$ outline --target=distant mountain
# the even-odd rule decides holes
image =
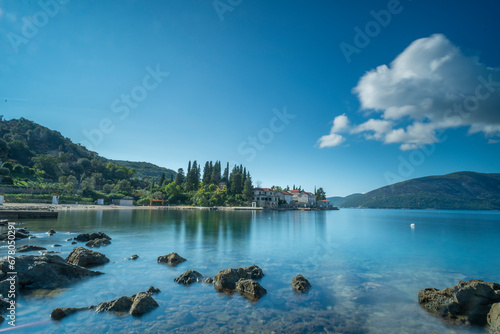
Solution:
[[[146,162],[135,162],[119,160],[108,160],[117,165],[124,166],[128,168],[132,168],[136,170],[135,176],[142,178],[154,179],[157,181],[160,179],[162,174],[165,173],[166,179],[170,179],[171,175],[175,178],[176,173],[173,170],[158,166],[154,164]]]
[[[402,182],[380,188],[344,201],[340,206],[354,208],[398,208],[423,209],[500,210],[500,173],[488,174],[472,172],[458,172],[446,175],[423,177]]]
[[[328,199],[326,200],[330,200],[333,206],[342,207],[345,202],[358,197],[362,195],[361,193],[356,193],[344,197],[338,196],[326,198]]]

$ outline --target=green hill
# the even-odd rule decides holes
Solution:
[[[414,179],[383,187],[345,201],[341,206],[355,208],[398,208],[421,209],[449,209],[480,210],[500,210],[500,173],[488,174],[472,172],[458,172],[440,176],[432,176]]]
[[[333,206],[342,207],[345,202],[360,196],[363,195],[360,193],[356,193],[343,197],[339,196],[331,197],[327,198],[327,200],[330,200]]]
[[[154,164],[146,162],[135,162],[119,160],[108,160],[117,165],[124,166],[128,168],[132,168],[136,171],[135,176],[142,178],[154,179],[157,181],[160,179],[162,174],[165,173],[166,178],[169,179],[172,175],[175,179],[176,172],[173,171],[173,170],[158,166]]]
[[[42,178],[50,182],[57,182],[61,176],[65,177],[74,176],[80,182],[82,178],[98,173],[102,174],[105,179],[116,181],[134,176],[140,178],[153,178],[159,180],[163,172],[168,178],[176,173],[172,170],[144,162],[135,162],[112,160],[106,159],[78,144],[73,143],[70,139],[62,136],[60,132],[52,130],[24,118],[8,120],[0,120],[0,160],[10,171],[0,170],[0,184],[13,184],[15,180],[23,176],[28,179],[38,179]]]

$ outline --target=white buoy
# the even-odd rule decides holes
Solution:
[[[411,226],[410,227],[413,229],[415,228],[415,224],[413,223],[409,225]]]

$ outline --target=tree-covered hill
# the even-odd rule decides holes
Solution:
[[[446,175],[425,177],[410,180],[383,187],[345,201],[341,207],[368,208],[399,208],[422,209],[455,209],[478,210],[500,210],[500,173],[488,174],[472,172],[458,172]]]
[[[154,164],[146,162],[136,162],[120,160],[109,160],[109,162],[122,166],[136,170],[135,176],[145,179],[144,178],[155,180],[158,181],[162,178],[162,174],[165,174],[166,179],[170,179],[171,177],[175,178],[176,172],[170,169],[164,168],[165,167],[160,167]]]

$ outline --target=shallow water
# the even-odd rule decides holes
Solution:
[[[96,250],[107,255],[112,262],[92,269],[106,272],[100,276],[84,280],[56,291],[26,291],[18,298],[17,327],[25,324],[22,333],[116,333],[201,332],[350,333],[481,333],[481,329],[451,327],[422,310],[417,303],[417,291],[428,287],[444,288],[471,278],[500,282],[500,212],[389,210],[344,210],[339,211],[237,212],[135,210],[61,212],[57,220],[28,220],[23,225],[39,238],[18,241],[16,245],[33,244],[60,251],[63,258],[75,247],[65,240],[80,233],[102,231],[112,237],[112,244]],[[187,287],[176,283],[172,280],[189,268],[213,278],[221,269],[244,267],[252,264],[260,266],[266,275],[259,281],[268,292],[259,302],[250,302],[238,294],[229,295],[216,292],[212,285],[197,283]],[[160,306],[152,312],[139,318],[83,311],[57,322],[51,321],[48,314],[56,307],[83,307],[145,291],[151,284],[163,291],[154,297]],[[291,288],[291,279],[300,272],[313,284],[308,294],[298,295]],[[188,260],[176,267],[170,267],[156,262],[157,257],[175,251]],[[140,255],[136,261],[124,260],[133,254]],[[58,232],[52,236],[44,234],[52,227]],[[0,331],[10,328],[5,321],[0,327]],[[6,255],[6,248],[2,245],[0,255]],[[52,244],[63,244],[58,248],[51,248]]]

